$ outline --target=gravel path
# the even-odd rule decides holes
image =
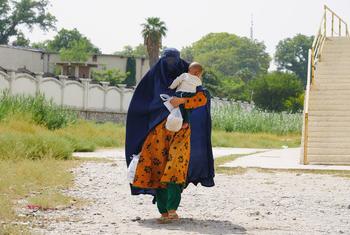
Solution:
[[[40,212],[38,216],[41,221],[47,221],[44,229],[35,229],[40,234],[150,234],[267,234],[350,234],[350,179],[335,177],[327,175],[284,173],[263,173],[251,170],[244,174],[231,176],[221,175],[216,176],[216,186],[212,188],[196,187],[192,185],[185,190],[179,213],[182,218],[179,222],[163,225],[157,224],[155,219],[158,215],[155,206],[151,204],[151,196],[130,196],[129,187],[125,180],[126,176],[126,169],[124,159],[118,159],[111,163],[91,162],[85,163],[74,170],[76,177],[76,186],[66,193],[75,197],[87,199],[91,202],[81,208],[71,208],[64,210]]]

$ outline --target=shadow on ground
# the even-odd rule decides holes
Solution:
[[[236,225],[229,221],[213,220],[202,220],[190,218],[182,218],[178,221],[175,221],[171,223],[165,224],[159,224],[156,219],[145,219],[139,221],[140,226],[142,226],[154,229],[166,229],[172,231],[178,230],[179,231],[196,232],[200,234],[216,234],[214,235],[221,234],[246,234],[246,230],[243,226]]]

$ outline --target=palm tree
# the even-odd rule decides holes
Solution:
[[[142,35],[144,39],[144,43],[147,48],[148,53],[149,57],[149,63],[151,68],[158,60],[159,58],[160,49],[162,46],[162,37],[166,36],[167,29],[165,23],[162,21],[157,17],[148,17],[150,18],[146,18],[146,22],[140,25],[143,27],[142,31]]]

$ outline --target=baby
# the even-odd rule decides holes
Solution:
[[[202,65],[196,62],[194,62],[190,64],[188,73],[184,73],[182,74],[173,81],[169,88],[171,89],[175,89],[176,87],[175,97],[185,98],[192,97],[196,94],[196,92],[197,86],[201,86],[202,84],[202,80],[203,69]],[[189,118],[191,110],[186,110],[183,103],[179,106],[183,119],[183,123],[182,128],[187,128],[189,125]]]

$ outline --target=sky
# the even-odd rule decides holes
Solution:
[[[153,16],[159,17],[167,24],[168,32],[163,44],[168,47],[175,47],[180,49],[191,44],[210,32],[227,32],[249,37],[252,15],[254,23],[254,38],[265,43],[268,51],[272,56],[279,40],[299,34],[314,35],[319,27],[323,11],[323,5],[326,4],[341,16],[346,21],[350,23],[350,0],[177,0],[173,1],[165,0],[67,0],[51,0],[50,12],[57,17],[57,29],[66,28],[70,29],[76,28],[88,38],[105,53],[112,53],[120,50],[126,45],[135,46],[143,42],[140,24],[144,22],[145,18]],[[41,41],[52,38],[56,33],[52,31],[47,33],[35,29],[31,32],[25,32],[32,42]]]

